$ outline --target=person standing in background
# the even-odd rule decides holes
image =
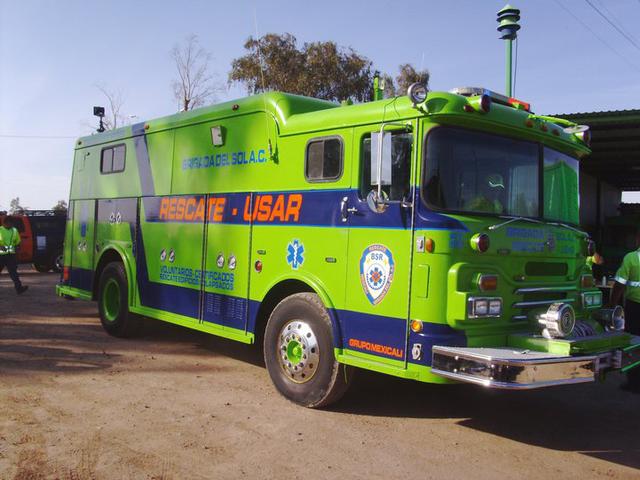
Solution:
[[[640,335],[640,248],[628,253],[623,259],[622,264],[617,271],[610,301],[611,308],[621,304],[624,296],[625,325],[625,331],[635,335]],[[635,368],[629,371],[628,376],[629,381],[625,388],[636,392],[640,392],[640,368]],[[636,236],[636,246],[640,247],[640,234]]]
[[[29,287],[22,285],[17,272],[17,257],[16,252],[21,240],[18,230],[14,227],[14,223],[12,217],[8,216],[3,219],[2,226],[0,226],[0,274],[6,265],[10,278],[13,280],[16,292],[19,295],[25,292]]]

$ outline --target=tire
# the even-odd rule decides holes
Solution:
[[[38,263],[34,263],[33,265],[36,270],[41,273],[46,273],[50,271],[52,267],[48,264]]]
[[[61,272],[63,270],[64,264],[63,254],[61,253],[60,253],[54,257],[52,264],[52,270],[57,273]]]
[[[106,332],[116,337],[126,338],[136,336],[140,331],[142,323],[140,317],[130,312],[128,306],[128,284],[125,270],[122,262],[111,262],[105,267],[100,276],[99,282],[98,299],[98,304],[101,323]]]
[[[285,298],[274,309],[267,323],[264,339],[264,355],[266,367],[277,390],[290,401],[306,407],[315,408],[325,407],[339,400],[347,390],[351,379],[352,369],[340,365],[335,358],[331,319],[320,299],[315,293],[298,293]]]

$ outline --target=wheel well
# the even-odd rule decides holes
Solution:
[[[274,308],[285,298],[296,293],[308,292],[315,293],[314,289],[302,281],[290,279],[279,283],[271,288],[261,303],[256,316],[255,329],[255,343],[261,347],[263,342],[265,328],[270,315]]]
[[[117,251],[112,249],[109,249],[103,253],[96,267],[94,275],[92,298],[95,301],[98,297],[98,286],[99,280],[103,270],[109,263],[114,262],[119,262],[123,263],[123,259]]]

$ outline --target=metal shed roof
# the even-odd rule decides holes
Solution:
[[[577,123],[591,126],[592,137],[591,148],[593,153],[581,161],[581,170],[617,187],[626,191],[640,191],[640,109],[627,110],[587,112],[553,115],[557,117],[567,119]]]

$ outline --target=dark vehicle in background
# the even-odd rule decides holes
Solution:
[[[621,203],[619,207],[620,215],[607,217],[606,216],[600,239],[599,251],[604,258],[605,263],[598,271],[594,268],[594,272],[599,275],[595,277],[600,279],[603,275],[610,279],[615,275],[617,270],[620,266],[625,255],[637,249],[636,239],[640,231],[640,204]]]
[[[51,270],[57,272],[61,271],[63,263],[63,246],[66,221],[66,212],[50,210],[27,210],[20,214],[11,215],[20,234],[21,243],[17,253],[19,264],[33,263],[35,269],[40,272],[47,272]],[[0,222],[9,214],[0,211]]]

